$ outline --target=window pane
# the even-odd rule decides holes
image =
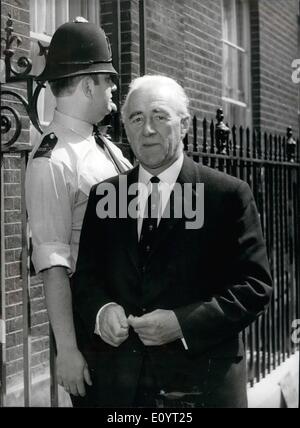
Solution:
[[[31,31],[38,33],[47,35],[51,36],[55,29],[55,7],[54,0],[30,0],[30,21]]]
[[[246,107],[244,107],[227,102],[223,101],[223,109],[225,121],[231,128],[233,125],[246,127],[250,125],[247,119],[247,111]]]
[[[244,19],[244,2],[241,0],[237,0],[236,3],[236,18],[237,36],[237,40],[236,42],[238,46],[245,48],[245,39],[244,35],[246,29]]]
[[[45,34],[52,36],[55,30],[55,5],[54,0],[46,0],[46,23]]]
[[[235,43],[235,27],[236,23],[235,20],[234,5],[234,1],[236,0],[223,0],[223,38],[228,41]]]
[[[247,89],[248,81],[247,77],[248,71],[246,68],[246,55],[242,52],[233,47],[224,44],[223,53],[223,96],[233,99],[240,102],[248,103],[248,91]]]
[[[88,21],[96,23],[99,23],[99,1],[97,0],[69,0],[69,18],[70,20],[74,20],[77,16],[81,16],[88,20]]]
[[[224,44],[223,53],[223,95],[226,97],[241,101],[244,101],[238,96],[239,90],[243,88],[243,78],[240,74],[243,69],[242,53],[235,48],[228,45]]]
[[[44,34],[46,29],[46,0],[40,0],[38,3],[37,0],[30,0],[30,23],[31,31]]]
[[[81,6],[81,0],[69,0],[69,19],[70,21],[74,20],[77,16],[83,16]],[[87,19],[87,18],[85,15],[84,17]]]
[[[251,86],[250,81],[251,77],[250,62],[250,20],[248,0],[223,0],[223,38],[229,43],[223,42],[223,95],[227,116],[231,123],[235,123],[239,125],[247,124],[249,126],[251,122]],[[231,100],[231,102],[225,100],[227,99]]]
[[[93,1],[87,1],[87,12],[88,20],[95,23],[99,24],[100,22],[100,2],[96,0],[91,0]]]
[[[68,0],[55,0],[55,29],[56,29],[61,25],[64,23],[69,21],[69,7]]]
[[[248,71],[246,68],[246,57],[245,53],[239,51],[237,55],[238,64],[237,77],[237,90],[236,99],[239,101],[243,102],[248,103],[248,93],[246,85],[248,84],[248,78],[247,80]]]

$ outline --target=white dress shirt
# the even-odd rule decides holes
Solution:
[[[158,221],[158,226],[162,216],[170,197],[172,191],[177,180],[179,174],[182,167],[184,157],[183,152],[178,159],[169,167],[157,176],[161,180],[158,184],[158,188],[160,195],[160,202]],[[142,184],[140,187],[138,198],[138,203],[139,209],[137,226],[138,237],[140,240],[141,228],[142,230],[143,216],[148,197],[151,191],[151,184],[150,180],[153,176],[140,164],[139,171],[139,178],[138,182]]]

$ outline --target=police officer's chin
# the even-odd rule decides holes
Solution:
[[[107,104],[106,113],[103,115],[105,116],[109,114],[117,111],[117,107],[115,103],[111,102]]]

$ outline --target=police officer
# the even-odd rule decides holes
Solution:
[[[111,78],[117,74],[112,64],[110,45],[103,30],[96,25],[88,22],[83,18],[76,18],[73,22],[62,24],[54,34],[50,44],[44,71],[36,79],[40,81],[49,81],[50,88],[56,99],[56,106],[52,122],[45,130],[29,159],[26,178],[26,200],[33,245],[33,262],[37,273],[42,271],[47,308],[57,347],[57,371],[58,381],[70,394],[84,396],[86,392],[85,382],[91,386],[90,374],[86,362],[78,349],[74,329],[70,283],[70,279],[75,269],[81,228],[91,186],[112,176],[130,169],[131,165],[114,144],[99,133],[93,134],[94,125],[103,119],[115,107],[112,101],[112,94],[116,87]]]

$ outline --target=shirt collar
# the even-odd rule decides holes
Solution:
[[[178,159],[169,167],[158,175],[158,177],[161,181],[162,182],[169,184],[170,186],[174,185],[177,180],[178,177],[183,164],[184,157],[183,153],[181,153]],[[148,185],[148,184],[150,180],[153,176],[153,174],[149,173],[140,163],[139,172],[139,182]]]
[[[78,134],[84,138],[87,138],[91,136],[93,131],[93,126],[89,123],[85,121],[83,121],[77,118],[72,117],[60,112],[56,109],[55,108],[53,119],[54,122],[57,123],[65,128],[67,128],[73,131]]]

